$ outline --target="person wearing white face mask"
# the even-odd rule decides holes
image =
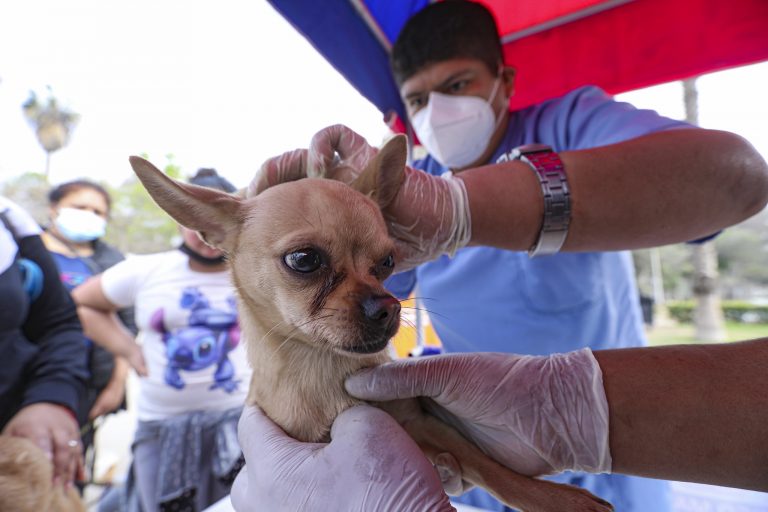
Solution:
[[[90,276],[98,274],[125,258],[120,251],[100,239],[105,235],[112,199],[102,186],[87,180],[76,180],[61,184],[51,189],[48,195],[50,222],[40,237],[52,255],[60,274],[61,281],[70,293]],[[106,414],[117,411],[124,406],[126,380],[129,364],[122,354],[113,352],[110,346],[102,346],[88,339],[86,344],[88,376],[85,393],[77,411],[78,420],[83,428],[82,442],[86,459],[86,469],[92,473],[95,454],[93,442],[95,435],[95,419]],[[132,332],[136,331],[133,319],[133,311],[129,308],[118,312],[119,320]],[[138,350],[131,357],[132,363],[140,368],[143,363]]]
[[[506,119],[506,110],[503,106],[499,109],[493,109],[497,100],[500,85],[504,82],[504,71],[500,70],[499,75],[487,100],[478,97],[461,95],[457,96],[434,91],[429,92],[426,106],[415,112],[412,117],[413,127],[421,142],[428,149],[431,156],[451,169],[461,169],[477,161],[483,154],[501,122]]]

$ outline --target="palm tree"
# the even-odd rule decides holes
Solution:
[[[694,314],[695,335],[697,340],[713,342],[725,341],[724,316],[721,306],[720,296],[718,288],[718,257],[714,242],[710,240],[701,244],[692,245],[692,257],[694,269],[693,288],[696,303]],[[683,81],[686,121],[694,125],[698,125],[698,92],[696,86],[696,78]]]
[[[45,177],[47,182],[50,170],[50,157],[51,153],[60,149],[68,143],[71,132],[79,119],[79,115],[61,106],[53,95],[50,87],[48,87],[48,99],[44,102],[39,101],[36,93],[32,90],[29,97],[22,106],[25,117],[35,131],[38,141],[46,153]]]

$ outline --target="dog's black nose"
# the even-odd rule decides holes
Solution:
[[[390,322],[399,315],[401,309],[400,302],[394,297],[388,295],[384,296],[371,296],[363,300],[361,305],[365,319],[371,322],[385,324]]]

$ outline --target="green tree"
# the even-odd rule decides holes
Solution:
[[[170,249],[179,233],[176,223],[162,210],[153,201],[137,178],[132,177],[119,186],[113,188],[106,183],[101,183],[109,192],[112,199],[112,208],[108,231],[105,240],[126,253],[150,253]],[[21,205],[42,225],[48,224],[48,206],[47,197],[50,187],[45,176],[38,173],[26,173],[6,181],[1,188],[2,194]],[[164,168],[165,173],[174,178],[181,179],[181,170],[173,161],[172,155],[166,155],[167,162]]]
[[[2,186],[2,194],[15,202],[24,208],[30,213],[37,222],[44,226],[48,221],[48,215],[47,196],[50,186],[45,176],[40,173],[27,172],[5,181]]]
[[[113,208],[107,240],[125,252],[144,254],[166,250],[172,247],[174,240],[179,234],[177,225],[165,212],[156,205],[144,188],[140,181],[134,176],[118,187],[110,190],[113,200]],[[173,161],[173,155],[166,155],[167,162],[163,170],[169,176],[176,179],[181,179],[181,170]]]
[[[39,100],[35,92],[31,91],[29,97],[22,106],[23,113],[36,134],[38,141],[46,154],[45,174],[46,182],[50,173],[50,154],[65,146],[69,141],[71,133],[79,119],[79,115],[72,111],[62,106],[54,96],[49,85],[47,99],[43,101]]]

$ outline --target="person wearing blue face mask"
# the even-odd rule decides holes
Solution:
[[[111,199],[107,191],[96,183],[86,180],[76,180],[61,184],[51,189],[48,195],[50,222],[41,236],[46,247],[52,255],[60,274],[61,281],[70,292],[91,276],[100,273],[125,258],[120,251],[100,239],[105,235],[111,206]],[[88,377],[85,393],[77,410],[78,421],[84,426],[82,440],[86,461],[86,468],[91,472],[95,458],[94,443],[96,418],[118,410],[124,406],[126,380],[129,364],[127,360],[112,353],[106,348],[86,339]],[[129,330],[136,332],[131,309],[118,312],[121,321]],[[131,360],[132,364],[141,366],[141,358],[138,350]]]

